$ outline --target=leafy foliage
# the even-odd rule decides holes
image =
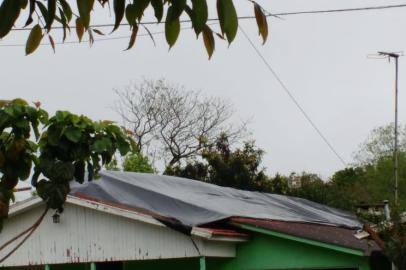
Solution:
[[[396,208],[392,208],[391,215],[391,226],[385,227],[381,233],[382,238],[385,242],[385,253],[397,267],[399,269],[406,269],[406,224],[402,221],[402,217],[398,208],[394,207]]]
[[[261,149],[256,148],[253,142],[248,142],[244,143],[243,147],[232,150],[229,145],[227,136],[223,135],[218,138],[215,146],[207,147],[202,150],[202,161],[197,161],[189,162],[184,168],[179,165],[167,168],[165,174],[179,176],[203,181],[223,186],[238,188],[238,189],[264,191],[268,189],[268,179],[263,169],[260,165],[263,153]]]
[[[150,163],[147,157],[143,156],[139,151],[133,151],[135,152],[128,153],[125,157],[123,163],[123,170],[125,171],[134,172],[149,173],[153,173],[156,171]]]
[[[394,124],[392,123],[387,125],[375,128],[370,133],[366,140],[360,145],[359,149],[355,152],[354,156],[356,160],[359,165],[364,165],[373,163],[377,162],[381,158],[388,158],[393,156],[394,144]],[[402,152],[406,152],[406,126],[398,126],[399,138],[399,150]]]
[[[1,175],[0,190],[0,221],[7,217],[9,203],[13,196],[13,190],[19,180],[26,180],[30,175],[32,163],[36,158],[35,154],[38,146],[30,139],[32,129],[35,137],[39,139],[39,124],[47,122],[48,115],[43,109],[30,106],[23,100],[17,99],[10,102],[1,102],[0,107],[0,171]]]
[[[93,29],[91,24],[95,0],[77,0],[75,9],[70,1],[64,0],[4,0],[0,6],[0,38],[7,36],[14,26],[22,11],[27,9],[28,17],[24,27],[31,25],[34,21],[34,15],[39,23],[32,29],[27,42],[26,55],[34,52],[39,45],[44,32],[49,36],[54,50],[55,48],[51,32],[57,22],[62,28],[64,42],[67,33],[71,28],[70,23],[74,17],[77,36],[80,42],[86,30],[89,35],[89,42],[93,41],[92,32],[100,33],[98,29]],[[128,48],[132,48],[135,42],[138,28],[143,22],[144,14],[147,8],[153,9],[157,23],[161,23],[166,13],[165,22],[165,34],[167,42],[170,48],[176,43],[180,32],[180,21],[182,16],[188,16],[198,38],[203,31],[203,40],[210,58],[214,50],[214,37],[207,23],[209,16],[208,0],[133,0],[129,1],[123,0],[96,0],[102,7],[112,5],[114,14],[114,24],[112,32],[118,29],[122,23],[124,17],[133,29]],[[225,39],[230,43],[235,39],[238,28],[238,18],[233,0],[217,0],[217,14],[221,30],[220,39]],[[265,43],[268,35],[267,19],[262,7],[256,2],[249,0],[254,6],[254,12],[258,26],[259,33]]]
[[[32,165],[34,165],[34,172],[32,178],[32,184],[36,189],[39,196],[47,203],[48,207],[62,211],[62,207],[69,192],[69,182],[75,179],[80,183],[84,182],[86,169],[89,182],[96,176],[102,165],[110,162],[117,150],[123,156],[132,149],[131,141],[121,129],[108,121],[95,122],[84,116],[80,116],[64,111],[59,111],[52,117],[48,119],[48,114],[40,108],[38,102],[36,107],[29,106],[26,101],[19,99],[8,102],[3,102],[0,107],[0,171],[2,175],[0,185],[0,221],[7,217],[9,201],[13,198],[13,189],[17,184],[19,180],[25,180],[30,177]],[[30,140],[32,132],[35,136],[37,143]],[[38,131],[41,123],[44,130],[42,134]]]

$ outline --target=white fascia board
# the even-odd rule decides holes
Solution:
[[[7,215],[12,216],[13,216],[18,214],[29,210],[39,205],[45,204],[41,198],[35,196],[20,202],[15,203],[10,206],[9,214]]]
[[[75,197],[70,195],[68,195],[66,202],[71,204],[88,208],[92,209],[106,213],[123,217],[142,222],[162,227],[166,227],[165,225],[154,218],[148,215],[144,214],[134,211],[128,210],[121,208],[93,201]]]
[[[191,230],[191,235],[211,241],[215,241],[234,242],[245,242],[249,239],[248,238],[243,236],[233,237],[217,235],[213,235],[211,231],[205,228],[193,227],[192,232]]]
[[[146,223],[163,227],[167,227],[157,220],[150,216],[140,213],[105,204],[68,195],[66,203],[79,206],[96,210],[102,212],[114,215],[119,216]],[[40,205],[44,204],[43,200],[39,197],[33,197],[26,200],[11,205],[9,212],[9,217],[14,216],[29,210]]]

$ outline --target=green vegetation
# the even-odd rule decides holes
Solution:
[[[109,121],[100,121],[96,122],[84,116],[79,116],[66,111],[57,111],[55,115],[50,118],[45,110],[41,109],[38,102],[35,107],[29,105],[26,101],[19,99],[9,101],[2,101],[0,105],[0,171],[1,175],[0,188],[0,223],[7,217],[9,204],[12,199],[15,186],[21,181],[27,180],[30,176],[33,167],[32,183],[40,197],[47,203],[48,207],[59,211],[63,211],[63,205],[70,190],[69,182],[73,180],[82,183],[85,179],[85,171],[90,182],[96,176],[101,167],[111,161],[116,152],[123,156],[133,148],[132,141],[123,130]]]
[[[32,28],[28,37],[25,50],[27,55],[32,53],[37,49],[46,34],[52,47],[55,51],[55,43],[51,33],[56,24],[61,28],[64,42],[68,33],[74,27],[80,42],[86,32],[89,36],[89,42],[94,43],[94,35],[105,35],[102,31],[92,26],[92,18],[97,1],[102,8],[112,7],[114,18],[112,33],[121,26],[125,17],[126,22],[130,27],[131,35],[127,49],[134,47],[139,28],[143,27],[150,33],[143,20],[145,11],[150,8],[153,10],[157,23],[164,23],[165,36],[169,47],[173,46],[179,37],[181,22],[188,18],[198,38],[202,34],[203,43],[210,58],[215,48],[215,37],[226,40],[231,44],[237,35],[238,25],[238,17],[233,0],[217,0],[216,7],[221,33],[215,33],[208,24],[209,14],[208,0],[193,0],[189,1],[183,0],[133,0],[129,1],[123,0],[77,0],[75,6],[72,1],[62,0],[3,0],[0,6],[0,40],[8,35],[20,17],[27,18],[23,26],[26,27],[36,23]],[[266,14],[261,6],[252,0],[253,8],[260,35],[265,43],[268,36],[268,27]],[[76,25],[70,25],[74,21]],[[24,9],[27,14],[23,14]]]

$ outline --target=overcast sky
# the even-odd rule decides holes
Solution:
[[[121,120],[111,108],[116,98],[112,90],[144,77],[149,78],[163,78],[185,85],[186,89],[201,90],[206,94],[223,97],[232,101],[241,119],[252,118],[251,129],[258,146],[267,151],[263,163],[269,174],[308,171],[327,177],[335,171],[344,167],[306,120],[259,58],[241,33],[230,47],[218,40],[214,57],[209,62],[201,40],[196,41],[192,30],[184,30],[181,34],[177,44],[169,52],[163,35],[156,35],[156,48],[148,37],[139,37],[133,50],[124,52],[129,38],[96,42],[91,49],[87,43],[59,45],[55,56],[49,46],[43,46],[32,56],[24,56],[24,47],[9,47],[3,45],[24,43],[28,32],[15,32],[0,42],[1,80],[1,99],[20,97],[32,101],[40,100],[44,108],[51,112],[62,109],[100,119]],[[368,59],[367,55],[379,50],[392,51],[404,51],[406,47],[406,8],[388,10],[318,15],[299,15],[269,20],[271,39],[262,47],[254,21],[242,21],[242,26],[308,114],[348,164],[352,162],[353,153],[373,128],[390,122],[393,118],[393,90],[394,66],[386,61]],[[344,8],[406,3],[401,1],[331,0],[274,0],[270,1],[258,1],[268,10],[274,13],[318,9]],[[400,122],[405,122],[405,93],[404,89],[406,57],[400,59],[400,103],[399,116]],[[239,15],[252,15],[252,8],[248,1],[236,0]],[[93,21],[99,23],[112,22],[113,18],[98,15]],[[110,37],[128,36],[129,32],[125,27]],[[160,26],[151,28],[152,32],[163,30]],[[77,37],[73,33],[69,41],[75,41]],[[111,29],[100,29],[107,33]]]

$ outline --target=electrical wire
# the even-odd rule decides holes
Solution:
[[[315,123],[306,112],[295,97],[269,63],[253,42],[246,33],[240,25],[239,28],[242,33],[256,53],[261,59],[268,69],[272,74],[278,82],[282,88],[293,102],[313,128],[318,134],[328,147],[340,161],[345,167],[347,164],[343,158],[340,155],[322,132]]]

